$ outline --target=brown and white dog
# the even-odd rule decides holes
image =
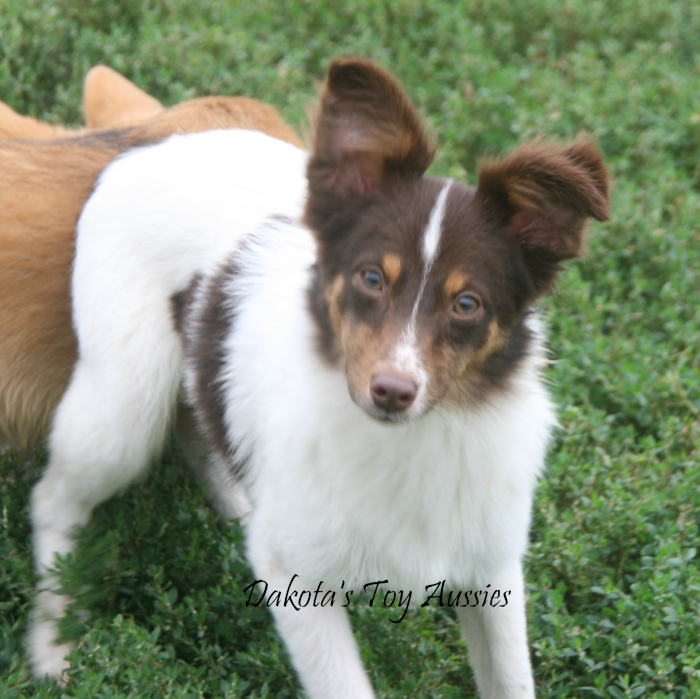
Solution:
[[[118,155],[131,148],[155,143],[172,134],[234,128],[255,130],[298,146],[301,141],[271,106],[243,97],[202,97],[165,109],[159,102],[110,69],[102,66],[92,69],[86,78],[84,103],[87,129],[78,133],[21,116],[0,102],[0,136],[10,140],[0,140],[0,329],[0,444],[27,450],[40,444],[46,437],[56,405],[65,390],[77,357],[76,339],[72,329],[69,284],[74,255],[76,223],[101,171]]]
[[[434,152],[408,97],[388,72],[365,60],[342,59],[331,65],[319,108],[314,143],[308,155],[291,145],[251,131],[225,131],[179,137],[124,155],[108,167],[80,217],[72,288],[74,321],[81,351],[71,382],[57,410],[49,442],[50,463],[32,498],[36,562],[42,577],[31,637],[34,671],[60,677],[68,648],[57,644],[57,625],[65,606],[51,573],[56,554],[71,550],[73,528],[87,522],[95,506],[133,481],[161,448],[183,386],[209,446],[205,461],[226,515],[245,517],[248,557],[307,693],[315,699],[369,699],[374,696],[360,659],[344,607],[350,596],[382,581],[406,605],[439,588],[456,609],[483,699],[533,699],[534,685],[528,652],[521,559],[526,549],[534,490],[556,417],[540,373],[544,360],[542,329],[531,305],[552,287],[561,262],[580,254],[586,219],[608,217],[610,182],[596,146],[583,138],[565,147],[535,141],[481,167],[477,187],[425,175]],[[332,595],[319,602],[313,593],[322,588]]]

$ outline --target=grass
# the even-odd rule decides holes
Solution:
[[[616,182],[611,221],[591,227],[589,253],[562,276],[556,296],[546,301],[554,362],[548,376],[560,408],[561,424],[538,495],[527,563],[531,647],[539,697],[689,699],[700,696],[700,578],[697,551],[700,504],[700,72],[700,5],[682,0],[646,2],[590,0],[356,1],[314,2],[141,0],[104,1],[6,0],[0,20],[0,97],[18,111],[59,123],[78,123],[82,77],[91,65],[107,63],[168,104],[200,94],[246,94],[274,103],[291,123],[304,129],[309,105],[330,58],[348,53],[370,56],[390,67],[403,81],[440,141],[433,172],[475,181],[477,161],[540,133],[563,140],[586,130],[600,143]],[[30,678],[23,646],[33,582],[27,511],[30,489],[45,458],[39,453],[27,463],[11,452],[0,457],[0,693],[4,697],[297,697],[300,691],[266,611],[244,607],[242,589],[254,579],[242,556],[240,527],[220,526],[180,467],[180,456],[171,448],[144,483],[99,509],[78,554],[64,563],[64,583],[92,616],[71,615],[65,631],[79,640],[70,685],[64,689]],[[398,625],[383,611],[360,603],[351,609],[364,659],[381,698],[475,696],[465,650],[449,612],[435,609],[412,612]]]

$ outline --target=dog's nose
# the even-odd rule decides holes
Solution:
[[[379,408],[387,412],[400,412],[406,410],[415,400],[418,387],[412,379],[404,375],[387,372],[381,372],[372,377],[370,385],[370,391],[374,404]]]

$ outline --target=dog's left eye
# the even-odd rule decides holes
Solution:
[[[372,269],[368,269],[361,272],[360,277],[364,286],[371,291],[381,291],[383,287],[383,279],[381,274],[378,270]]]
[[[469,294],[463,294],[454,302],[453,311],[456,315],[463,317],[467,317],[475,313],[478,309],[480,304],[477,298]]]

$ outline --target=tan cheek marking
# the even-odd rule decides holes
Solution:
[[[507,341],[507,333],[503,332],[499,326],[497,320],[493,320],[489,326],[487,339],[482,346],[466,356],[450,347],[444,347],[439,356],[433,356],[433,362],[439,366],[440,375],[453,377],[457,380],[451,379],[445,396],[446,400],[458,400],[464,381],[470,382],[475,378],[475,373],[491,354],[503,347]]]
[[[453,366],[455,370],[451,374],[455,379],[450,380],[442,399],[455,404],[460,404],[464,399],[465,391],[471,386],[478,385],[478,375],[479,367],[486,361],[489,356],[506,344],[509,335],[499,327],[498,323],[495,319],[489,327],[487,339],[482,347],[478,348],[475,352],[466,356],[461,356],[455,351],[444,351],[443,365],[448,372],[450,362],[456,362]]]
[[[424,362],[424,368],[428,376],[426,400],[430,403],[439,398],[452,382],[451,377],[455,375],[455,368],[461,369],[458,353],[450,344],[445,344],[439,347],[434,347],[423,352]]]
[[[445,281],[444,288],[447,298],[451,298],[464,289],[468,285],[469,279],[467,275],[457,271],[451,273]]]
[[[381,265],[385,275],[391,284],[395,284],[401,274],[402,268],[402,264],[400,259],[398,256],[391,254],[386,254],[382,259]]]
[[[484,344],[473,352],[465,355],[460,351],[447,344],[429,351],[424,352],[424,364],[430,379],[428,383],[429,391],[428,400],[440,398],[445,401],[459,403],[466,381],[468,386],[476,377],[475,373],[487,358],[493,353],[505,345],[508,335],[499,328],[497,320],[493,320],[489,326],[487,338]]]
[[[377,333],[369,326],[363,323],[351,323],[344,323],[342,340],[345,351],[346,364],[351,391],[357,395],[364,393],[368,390],[371,379],[377,365],[387,352],[387,338],[381,333]]]
[[[344,287],[344,279],[342,275],[338,275],[330,286],[326,290],[325,297],[328,304],[331,323],[336,334],[340,338],[342,338],[342,318],[339,306],[339,299]]]
[[[487,341],[469,357],[463,373],[468,373],[481,364],[492,354],[500,349],[506,344],[508,334],[501,330],[497,320],[493,320],[489,327]]]

